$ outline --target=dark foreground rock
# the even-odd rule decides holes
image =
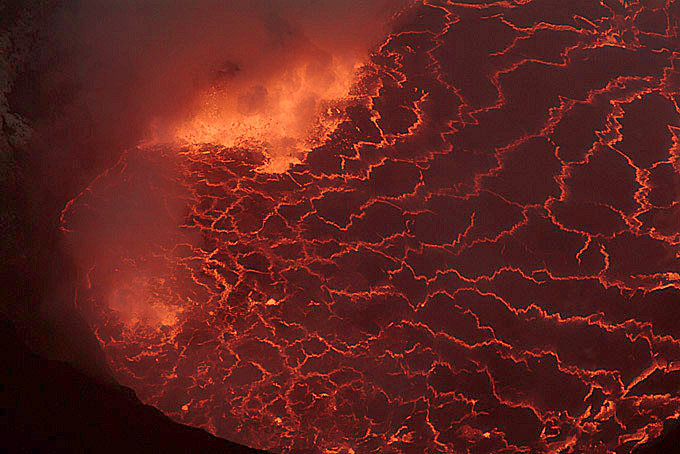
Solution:
[[[175,423],[154,408],[141,403],[130,389],[114,384],[94,379],[62,361],[48,360],[32,354],[19,339],[13,325],[3,320],[0,324],[0,348],[2,356],[2,368],[0,372],[0,426],[3,451],[8,453],[59,452],[176,453],[201,453],[252,454],[264,452],[216,438],[204,431]]]

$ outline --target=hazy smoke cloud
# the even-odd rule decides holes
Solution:
[[[181,121],[206,100],[200,96],[209,88],[225,84],[227,91],[237,92],[235,109],[243,116],[255,115],[278,101],[272,90],[267,88],[271,80],[285,80],[289,87],[297,82],[292,67],[303,68],[320,90],[331,85],[336,77],[335,71],[365,57],[370,49],[386,37],[389,18],[408,2],[404,0],[245,0],[232,1],[203,0],[88,0],[62,17],[58,39],[68,60],[57,68],[53,77],[72,80],[78,88],[73,107],[81,126],[86,123],[90,134],[126,138],[128,144],[148,133],[152,126],[164,133],[170,125]]]
[[[371,49],[387,37],[390,18],[410,1],[392,0],[90,0],[61,15],[55,38],[63,58],[49,69],[43,83],[52,87],[66,87],[70,94],[46,128],[48,135],[88,159],[104,154],[115,156],[151,136],[172,140],[174,130],[198,115],[198,119],[219,122],[228,131],[237,121],[256,128],[270,120],[278,125],[271,134],[285,149],[311,125],[319,101],[342,95],[357,63],[365,61]],[[148,256],[154,245],[176,241],[185,211],[171,200],[183,200],[182,189],[173,187],[173,159],[161,159],[165,166],[130,159],[132,177],[118,178],[119,167],[114,167],[109,175],[97,181],[66,215],[70,251],[82,270],[96,269],[108,303],[124,313],[141,314],[136,299],[144,299],[156,280],[171,279],[167,271],[149,263],[132,273],[103,276],[123,254],[129,257]],[[201,240],[183,236],[181,242],[194,243]],[[129,276],[135,276],[136,287],[132,290]],[[130,312],[120,308],[130,303]]]
[[[291,134],[302,133],[314,114],[315,102],[321,95],[332,96],[334,84],[340,77],[350,78],[354,62],[365,60],[370,50],[387,37],[389,20],[409,2],[401,0],[87,0],[62,14],[56,32],[60,55],[67,56],[49,70],[44,83],[68,87],[73,92],[61,108],[61,114],[46,129],[67,147],[81,148],[80,155],[97,159],[98,154],[120,155],[123,147],[132,147],[153,132],[166,139],[171,138],[174,129],[206,105],[218,112],[207,120],[220,119],[221,111],[246,121],[264,111],[279,111],[279,141],[289,143]],[[114,204],[102,210],[105,214],[99,221],[90,220],[80,225],[96,243],[97,238],[109,244],[130,228],[130,238],[142,244],[161,230],[160,219],[144,188],[137,191],[132,187],[123,194],[106,196]],[[169,176],[173,169],[168,166],[162,169],[150,169],[145,173]],[[307,90],[295,90],[305,83]]]
[[[33,169],[26,190],[36,202],[29,209],[47,225],[54,223],[66,201],[85,188],[104,168],[111,168],[125,148],[133,147],[151,133],[169,133],[204,104],[211,87],[228,90],[232,104],[216,103],[216,107],[231,109],[245,118],[255,117],[282,102],[281,85],[289,88],[302,83],[300,74],[319,91],[332,86],[340,70],[366,58],[369,51],[387,36],[390,17],[410,0],[58,0],[48,3],[63,6],[56,18],[47,17],[47,43],[30,58],[30,77],[22,77],[14,91],[16,108],[31,121],[34,132],[28,155]],[[66,235],[64,246],[81,270],[81,279],[86,272],[103,273],[117,265],[120,249],[132,257],[148,253],[151,244],[174,238],[186,213],[183,205],[172,205],[184,195],[171,184],[176,169],[170,158],[164,167],[149,163],[123,184],[113,171],[76,202],[64,220],[73,233]],[[145,264],[145,273],[99,276],[106,303],[118,307],[132,299],[143,301],[158,279],[169,274],[157,264]],[[79,350],[83,347],[69,320],[73,288],[64,284],[64,298],[56,298],[53,291],[43,302],[43,315],[53,323],[70,349]],[[298,99],[291,116],[308,119],[314,112],[314,96]],[[63,281],[63,269],[54,270],[54,282]],[[151,319],[166,320],[153,311]],[[140,313],[133,303],[131,313]],[[79,355],[64,354],[72,360]]]

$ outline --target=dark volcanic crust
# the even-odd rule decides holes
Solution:
[[[678,58],[680,2],[654,0],[638,3],[616,1],[445,2],[432,0],[416,7],[375,54],[363,82],[380,88],[347,112],[348,118],[322,147],[312,150],[302,164],[279,176],[255,172],[260,162],[249,153],[206,146],[201,150],[133,149],[64,211],[64,236],[70,243],[92,245],[91,226],[100,226],[98,239],[114,254],[85,256],[76,301],[101,343],[116,378],[173,418],[255,446],[295,452],[304,449],[341,453],[536,452],[626,453],[657,435],[679,413],[680,327],[680,287],[677,160],[680,127]],[[176,184],[189,191],[188,210],[179,233],[159,238],[137,227],[134,208],[122,215],[117,208],[143,191],[151,205],[162,188]],[[177,317],[173,323],[128,324],[106,306],[112,288],[131,294],[152,294],[159,302],[152,317]],[[180,176],[148,177],[165,156],[180,156]],[[39,221],[56,237],[57,201]],[[148,250],[135,247],[139,237],[148,240]],[[88,170],[95,175],[106,167],[103,163]]]

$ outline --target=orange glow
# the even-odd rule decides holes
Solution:
[[[271,451],[335,454],[398,452],[623,452],[660,432],[663,423],[680,410],[675,371],[680,367],[680,333],[674,301],[680,299],[679,229],[676,221],[678,168],[668,126],[680,124],[676,95],[662,94],[676,84],[676,64],[667,51],[612,47],[606,34],[590,29],[615,30],[607,10],[579,34],[569,25],[555,25],[550,7],[534,18],[540,2],[497,2],[484,6],[421,2],[369,57],[364,51],[298,35],[281,51],[286,33],[276,33],[258,58],[242,59],[244,38],[230,51],[196,65],[199,80],[187,104],[154,139],[163,146],[134,148],[62,211],[62,227],[82,269],[88,270],[87,286],[79,286],[76,302],[97,334],[117,380],[176,421],[204,429],[217,436]]]
[[[117,316],[128,328],[133,329],[143,328],[158,329],[162,327],[172,327],[179,321],[178,316],[182,311],[181,307],[171,304],[169,296],[160,293],[165,284],[165,280],[142,277],[133,278],[115,287],[111,292],[108,299],[108,307],[115,312]]]
[[[173,133],[173,139],[183,143],[193,144],[210,143],[231,147],[245,146],[259,150],[267,157],[267,164],[259,170],[275,173],[286,171],[291,164],[300,162],[304,152],[322,143],[324,139],[343,119],[342,104],[348,100],[356,72],[362,63],[357,57],[341,59],[323,54],[306,58],[278,71],[261,77],[241,77],[235,69],[220,71],[216,80],[198,98],[197,107],[189,116],[189,120],[179,125]]]

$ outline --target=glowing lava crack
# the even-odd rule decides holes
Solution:
[[[84,271],[76,302],[99,339],[118,380],[177,421],[205,428],[218,436],[278,452],[366,453],[622,453],[660,433],[665,420],[680,416],[680,225],[677,199],[680,145],[680,60],[678,35],[680,2],[558,1],[448,3],[432,0],[416,8],[374,54],[356,84],[367,95],[346,103],[331,132],[286,172],[262,172],[266,159],[246,144],[151,146],[130,150],[63,211],[63,229]]]

